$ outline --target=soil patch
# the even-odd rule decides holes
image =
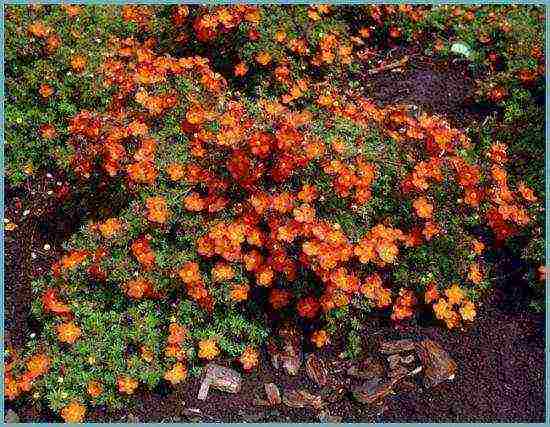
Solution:
[[[474,87],[475,79],[474,72],[466,60],[457,58],[447,61],[436,61],[420,53],[416,47],[396,49],[384,59],[383,64],[397,63],[407,56],[408,60],[404,66],[371,74],[365,68],[361,78],[366,96],[384,105],[397,104],[406,104],[421,107],[423,111],[442,116],[450,120],[453,125],[460,127],[472,121],[481,121],[488,115],[497,111],[496,109],[479,107],[474,101]]]

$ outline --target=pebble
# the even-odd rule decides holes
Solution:
[[[5,423],[19,423],[20,421],[20,419],[17,413],[14,411],[10,409],[8,410],[7,410],[4,417]]]
[[[23,216],[26,216],[30,214],[30,210],[26,209],[28,210],[26,210],[23,212]]]
[[[44,250],[48,251],[52,248],[51,247],[49,244],[45,244],[43,248],[44,248]]]

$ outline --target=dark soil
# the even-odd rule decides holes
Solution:
[[[457,57],[449,61],[435,62],[430,58],[420,54],[417,48],[411,47],[406,49],[402,48],[397,48],[381,61],[382,66],[397,62],[406,57],[410,58],[406,64],[400,67],[371,74],[367,71],[375,67],[366,67],[361,79],[365,90],[365,95],[383,105],[394,104],[401,104],[417,106],[423,111],[446,117],[454,125],[460,127],[475,121],[480,122],[490,114],[495,113],[495,109],[481,107],[474,102],[474,93],[475,71],[470,66],[468,61]]]
[[[545,418],[545,334],[544,315],[511,308],[509,302],[523,285],[508,281],[486,301],[472,327],[465,331],[449,331],[438,325],[422,324],[399,330],[373,320],[365,334],[365,356],[375,354],[380,341],[398,337],[430,338],[439,343],[457,363],[458,371],[455,379],[427,391],[418,383],[389,397],[383,407],[371,407],[353,401],[349,393],[327,406],[328,412],[347,422],[543,422]],[[76,230],[86,216],[78,203],[67,209],[62,208],[57,194],[62,186],[62,178],[41,176],[29,181],[19,189],[7,188],[5,216],[18,225],[14,231],[5,231],[5,325],[7,346],[19,347],[39,328],[30,316],[31,280],[45,272],[61,252],[61,243]],[[234,395],[211,390],[205,402],[196,399],[201,379],[193,378],[175,388],[163,383],[154,390],[140,390],[130,406],[118,411],[96,408],[90,410],[88,422],[177,422],[181,421],[224,422],[318,422],[319,411],[308,409],[294,409],[281,405],[271,408],[255,404],[257,399],[265,399],[264,384],[271,381],[277,384],[281,391],[303,388],[314,394],[326,393],[308,379],[303,369],[297,377],[291,377],[273,369],[265,353],[258,372],[244,376],[241,393]],[[385,72],[365,77],[365,92],[378,102],[415,104],[459,123],[481,121],[490,112],[474,110],[471,105],[472,78],[465,64],[457,62],[444,70],[426,60],[416,60],[402,72]],[[6,402],[6,409],[15,409],[22,422],[60,422],[60,418],[47,409],[47,405],[27,397],[14,403]],[[345,364],[338,356],[343,349],[341,344],[337,343],[320,355],[326,359]],[[343,367],[340,372],[331,369],[331,375],[342,383],[350,382]],[[45,244],[51,245],[49,250],[44,249]]]

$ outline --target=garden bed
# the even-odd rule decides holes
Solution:
[[[543,9],[533,6],[199,6],[173,5],[77,6],[31,5],[6,8],[6,45],[5,374],[6,420],[33,422],[542,422],[545,416],[544,235],[544,72]]]
[[[545,361],[544,338],[544,315],[517,311],[530,296],[526,282],[521,284],[520,294],[516,292],[518,277],[500,282],[496,293],[485,301],[474,325],[458,335],[433,324],[410,326],[398,331],[379,318],[366,326],[365,354],[376,353],[375,343],[385,339],[433,339],[449,352],[458,364],[458,373],[454,381],[442,384],[435,389],[425,390],[418,384],[397,394],[376,410],[356,402],[347,393],[340,401],[329,405],[328,413],[344,422],[505,422],[509,420],[520,422],[544,422],[544,371]],[[29,311],[30,282],[50,267],[51,263],[61,255],[63,241],[79,227],[87,216],[83,206],[67,211],[60,210],[56,195],[47,193],[60,190],[64,178],[43,174],[27,181],[21,189],[6,188],[6,217],[19,224],[16,230],[6,234],[6,335],[8,345],[18,347],[39,330]],[[201,381],[199,377],[173,388],[166,381],[153,390],[140,390],[133,405],[118,411],[102,407],[94,409],[89,415],[89,422],[319,422],[319,412],[311,409],[293,409],[282,404],[269,409],[257,404],[258,399],[264,398],[264,384],[275,383],[281,390],[305,388],[317,393],[321,389],[308,378],[303,368],[296,377],[272,369],[268,355],[263,351],[259,371],[244,378],[242,391],[236,395],[213,391],[205,402],[197,399]],[[404,71],[365,76],[366,93],[381,104],[405,103],[443,115],[455,123],[467,122],[473,127],[483,121],[490,112],[480,111],[471,105],[469,99],[473,89],[467,69],[462,65],[442,69],[421,58],[409,61]],[[16,404],[7,403],[7,409],[14,409],[22,422],[61,422],[62,418],[49,410],[46,403],[28,398]],[[321,357],[344,366],[344,361],[338,361],[338,355],[345,351],[345,342],[341,340],[320,353]],[[349,380],[344,368],[337,374],[342,382]],[[399,53],[418,58],[413,51]],[[398,88],[408,88],[405,94]],[[441,90],[453,90],[452,95]]]

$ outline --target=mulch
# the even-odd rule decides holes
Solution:
[[[458,365],[457,378],[427,390],[418,385],[391,396],[383,407],[374,408],[355,402],[349,394],[327,407],[331,415],[340,416],[344,422],[543,422],[545,418],[545,330],[544,315],[531,313],[510,303],[509,282],[488,297],[480,309],[475,323],[465,331],[449,331],[440,326],[429,324],[419,324],[398,330],[374,319],[365,332],[365,356],[369,355],[380,340],[396,338],[433,339],[447,351]],[[19,225],[16,229],[5,234],[5,339],[8,346],[19,347],[34,333],[39,332],[39,326],[30,316],[31,280],[45,272],[62,251],[61,243],[86,219],[82,209],[63,211],[55,195],[62,178],[37,175],[19,188],[5,188],[5,217]],[[211,390],[206,401],[196,399],[201,379],[193,378],[175,388],[163,383],[153,390],[141,389],[131,404],[121,410],[102,408],[91,409],[87,420],[93,422],[179,422],[184,421],[221,422],[319,422],[318,411],[290,408],[286,406],[268,407],[256,405],[256,399],[265,399],[264,383],[275,382],[281,391],[303,388],[315,394],[324,392],[310,380],[302,369],[298,376],[292,377],[271,367],[267,354],[263,354],[261,366],[257,372],[243,376],[243,385],[240,393],[234,395]],[[489,113],[471,108],[472,79],[465,64],[455,63],[442,70],[428,62],[418,61],[401,73],[387,72],[365,77],[365,92],[381,103],[403,102],[418,105],[433,112],[446,115],[451,121],[479,120]],[[14,409],[22,422],[60,422],[60,417],[49,410],[46,403],[26,397],[14,403],[6,401],[6,409]],[[343,349],[341,344],[336,343],[320,355],[326,359],[337,358]]]

